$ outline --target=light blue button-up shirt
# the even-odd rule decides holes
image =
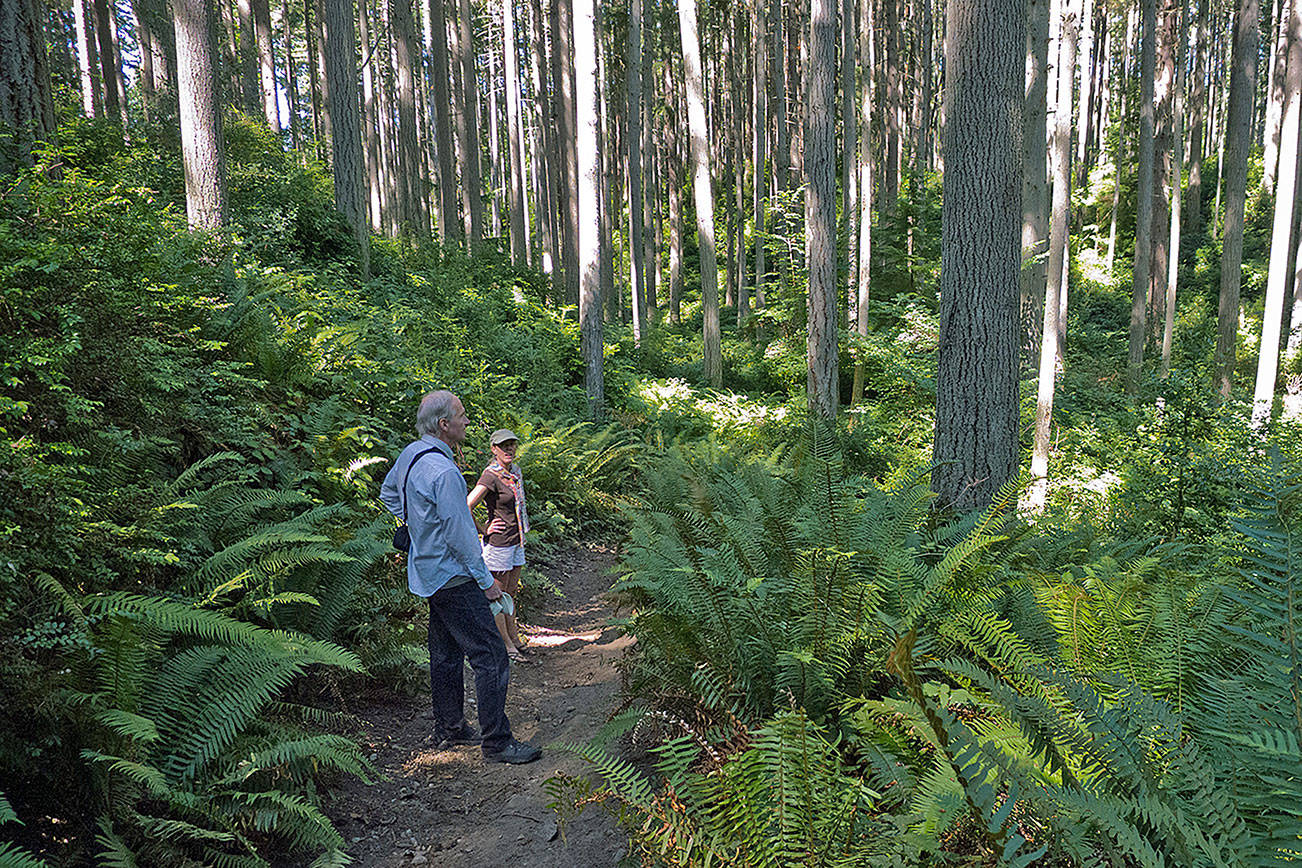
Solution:
[[[420,459],[412,468],[406,483],[408,523],[411,543],[407,558],[408,582],[411,593],[427,598],[454,580],[472,578],[483,590],[491,587],[494,580],[484,563],[478,532],[466,502],[467,488],[465,480],[453,459],[448,444],[432,435],[425,435],[404,449],[382,483],[380,497],[386,508],[401,520],[403,513],[402,485],[414,458],[432,447],[436,450]]]

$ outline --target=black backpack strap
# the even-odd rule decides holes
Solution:
[[[425,456],[433,452],[438,451],[438,447],[431,447],[415,455],[405,472],[402,490],[403,514],[403,524],[406,525],[408,520],[407,493],[407,485],[412,469],[419,460]]]

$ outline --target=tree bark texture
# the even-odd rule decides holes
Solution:
[[[391,0],[391,35],[394,49],[397,108],[397,143],[399,172],[396,178],[400,206],[401,235],[423,241],[429,237],[425,193],[421,182],[421,158],[417,137],[417,115],[416,70],[421,62],[411,4],[412,0]]]
[[[870,293],[872,180],[873,176],[871,134],[873,117],[872,106],[874,57],[872,37],[872,19],[873,0],[860,0],[860,21],[858,33],[859,51],[859,67],[862,71],[859,100],[859,123],[863,133],[860,144],[857,169],[859,178],[859,208],[856,267],[856,311],[855,332],[862,337],[867,337]],[[865,381],[864,362],[858,361],[855,366],[850,405],[855,406],[862,400]]]
[[[513,264],[524,265],[529,261],[528,208],[524,175],[524,142],[520,103],[519,61],[514,0],[502,0],[503,42],[503,63],[505,94],[505,109],[508,144],[508,194],[510,249]]]
[[[1045,255],[1049,231],[1049,195],[1046,131],[1048,86],[1049,0],[1027,0],[1027,31],[1025,65],[1025,103],[1023,145],[1024,174],[1023,178],[1021,244],[1023,265],[1020,280],[1019,303],[1023,359],[1029,364],[1039,344],[1039,318],[1043,311],[1046,281]]]
[[[483,229],[482,175],[480,163],[480,141],[477,111],[479,92],[475,67],[475,52],[473,39],[472,12],[469,0],[459,0],[457,51],[461,72],[464,125],[461,130],[462,181],[467,203],[469,239],[471,249],[483,239]]]
[[[41,17],[44,7],[35,0],[0,0],[0,178],[10,176],[20,167],[33,165],[33,149],[37,143],[51,141],[55,131],[50,79]]]
[[[458,215],[453,154],[449,60],[446,37],[447,29],[444,0],[430,0],[430,24],[426,50],[429,55],[429,75],[432,94],[431,109],[433,115],[438,169],[439,213],[439,237],[443,243],[459,243],[464,237],[463,226]]]
[[[76,34],[80,89],[84,115],[89,118],[97,117],[103,110],[103,97],[97,65],[97,55],[95,46],[94,17],[89,5],[90,0],[73,0],[74,23]]]
[[[627,120],[626,142],[627,148],[630,289],[632,304],[632,322],[635,345],[641,345],[647,312],[645,289],[645,268],[643,232],[642,143],[642,0],[630,0],[625,65],[626,76]]]
[[[1018,427],[1018,281],[1020,266],[1021,146],[1026,22],[1022,5],[1014,0],[949,0],[947,12],[942,249],[940,288],[940,325],[933,486],[942,503],[963,511],[988,505],[1000,487],[1016,475],[1019,458]]]
[[[369,237],[366,213],[364,165],[359,115],[360,103],[356,73],[357,61],[353,10],[351,0],[323,0],[323,39],[321,48],[324,61],[330,105],[335,202],[351,229],[358,244],[361,269],[364,280],[369,278]]]
[[[1234,14],[1232,55],[1224,140],[1224,171],[1225,197],[1218,318],[1218,336],[1215,359],[1218,371],[1218,388],[1222,398],[1228,398],[1232,389],[1237,342],[1247,168],[1251,142],[1251,117],[1258,45],[1257,0],[1238,0]]]
[[[1142,0],[1142,36],[1139,116],[1140,120],[1135,243],[1126,385],[1126,392],[1137,394],[1141,377],[1146,335],[1146,311],[1151,274],[1151,244],[1154,174],[1154,78],[1156,58],[1156,0]]]
[[[258,77],[262,111],[271,130],[280,131],[280,123],[274,53],[273,54],[271,21],[268,0],[252,0],[252,7],[258,67]]]
[[[604,411],[603,348],[600,286],[601,232],[599,202],[601,163],[598,147],[599,118],[597,111],[597,39],[594,0],[574,0],[573,5],[576,121],[578,134],[576,152],[580,171],[578,192],[580,285],[581,289],[579,309],[581,347],[585,376],[585,387],[593,414],[598,415]]]
[[[212,9],[208,0],[173,0],[172,7],[178,66],[179,117],[185,177],[187,216],[191,228],[215,231],[225,224],[226,217],[226,173],[221,110],[217,88],[217,70]]]
[[[839,405],[837,329],[837,264],[835,116],[837,30],[835,0],[811,0],[809,65],[806,72],[804,179],[808,281],[807,396],[811,413],[830,419],[835,418]]]
[[[710,140],[704,100],[704,90],[695,0],[679,0],[680,33],[690,140],[690,154],[700,256],[703,315],[703,350],[705,379],[712,388],[720,388],[722,384],[722,366],[719,309],[717,255],[715,246],[712,183],[710,163]]]

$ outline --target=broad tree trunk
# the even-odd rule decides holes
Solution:
[[[171,0],[178,65],[179,122],[185,175],[187,220],[192,228],[216,231],[224,225],[226,218],[226,171],[222,129],[221,105],[218,99],[214,30],[211,4],[206,0]]]
[[[1031,468],[1033,482],[1028,502],[1033,509],[1043,507],[1047,498],[1049,441],[1055,392],[1055,378],[1059,352],[1060,299],[1066,291],[1066,257],[1070,224],[1072,94],[1080,19],[1080,0],[1062,0],[1057,78],[1057,91],[1052,142],[1053,187],[1047,273],[1047,288],[1044,305],[1037,389],[1037,402]]]
[[[1283,107],[1278,158],[1279,166],[1275,192],[1275,204],[1268,277],[1252,414],[1253,426],[1261,430],[1270,420],[1275,390],[1284,296],[1289,273],[1288,263],[1296,193],[1299,138],[1299,121],[1302,117],[1302,8],[1297,0],[1285,0],[1283,13],[1287,18],[1287,63],[1283,94]]]
[[[267,122],[271,129],[277,131],[281,130],[277,92],[277,84],[272,39],[271,21],[268,0],[252,0],[253,21],[255,34],[261,102],[261,107]]]
[[[1005,483],[1016,476],[1019,456],[1018,429],[1018,276],[1020,268],[1020,216],[1022,165],[1017,145],[1022,128],[1026,20],[1023,6],[1015,0],[949,0],[947,14],[941,286],[933,486],[941,502],[961,511],[985,506]]]
[[[585,386],[593,416],[604,413],[603,346],[600,287],[601,231],[599,205],[601,163],[598,147],[599,118],[597,111],[597,54],[599,47],[596,28],[594,0],[574,0],[573,5],[576,121],[578,134],[577,154],[580,171],[578,192],[579,246],[581,289],[579,310],[581,346],[585,375]]]
[[[359,110],[356,45],[352,3],[348,0],[323,0],[323,36],[322,47],[330,104],[335,203],[353,232],[359,248],[359,262],[363,279],[369,279],[369,238],[366,214],[365,183]]]
[[[1257,0],[1238,0],[1235,13],[1230,80],[1224,139],[1225,213],[1224,217],[1218,314],[1218,336],[1215,359],[1218,371],[1218,387],[1222,398],[1228,399],[1233,385],[1238,326],[1247,168],[1251,142],[1251,118],[1258,46]]]
[[[12,176],[19,168],[33,165],[33,149],[37,143],[52,141],[55,132],[51,85],[42,22],[44,6],[34,0],[0,0],[0,179]]]
[[[712,181],[710,163],[710,138],[707,126],[695,0],[679,0],[678,6],[690,143],[690,153],[700,258],[703,317],[703,343],[704,371],[707,383],[715,389],[722,386],[721,339],[719,317],[717,253],[715,247]]]
[[[806,73],[804,176],[807,258],[809,272],[808,295],[807,396],[811,413],[829,419],[835,418],[839,404],[837,328],[838,323],[837,302],[835,142],[836,0],[812,0],[808,67]]]
[[[1146,332],[1146,309],[1151,276],[1151,245],[1154,175],[1154,92],[1156,21],[1156,0],[1142,0],[1141,90],[1139,112],[1140,123],[1135,242],[1128,358],[1125,390],[1132,395],[1138,392],[1142,370]]]

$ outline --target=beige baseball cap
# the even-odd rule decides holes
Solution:
[[[509,441],[518,441],[520,438],[512,431],[508,429],[499,429],[490,434],[490,445],[496,446]]]

